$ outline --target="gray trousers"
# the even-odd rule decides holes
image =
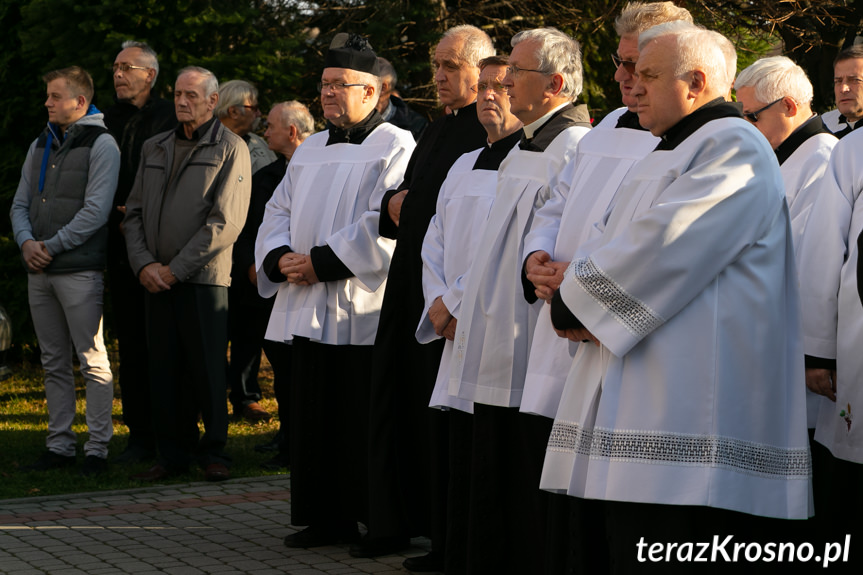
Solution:
[[[65,274],[28,274],[29,305],[41,351],[49,419],[46,445],[51,452],[72,457],[76,452],[76,433],[71,429],[76,412],[76,396],[73,372],[73,351],[77,354],[81,372],[86,384],[86,421],[90,436],[84,447],[85,454],[105,458],[108,453],[108,445],[113,433],[112,419],[113,379],[103,337],[103,276],[101,271],[85,271]]]

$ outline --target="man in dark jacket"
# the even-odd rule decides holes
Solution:
[[[144,141],[158,133],[173,128],[177,123],[173,104],[154,95],[152,89],[158,75],[159,65],[156,54],[146,43],[125,41],[113,65],[113,78],[116,95],[116,104],[105,111],[105,124],[120,146],[121,159],[119,180],[109,221],[108,268],[108,290],[112,311],[112,327],[118,340],[120,357],[119,378],[124,422],[129,429],[129,437],[126,450],[112,461],[120,463],[131,463],[152,458],[155,452],[155,436],[152,428],[147,363],[147,349],[144,325],[144,290],[132,272],[128,262],[125,239],[120,225],[125,211],[125,205],[137,172]]]

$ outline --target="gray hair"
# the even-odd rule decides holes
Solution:
[[[654,26],[667,22],[678,21],[693,22],[693,18],[687,9],[675,6],[670,0],[662,2],[628,2],[615,20],[614,26],[618,36],[638,36],[642,32]]]
[[[639,37],[639,51],[643,51],[648,44],[666,36],[674,36],[677,45],[676,56],[675,76],[681,76],[698,69],[703,71],[708,81],[708,86],[712,86],[719,94],[726,95],[730,91],[733,80],[725,50],[716,37],[725,38],[719,34],[683,21],[674,21],[655,26],[641,33]]]
[[[237,107],[241,115],[245,115],[248,111],[243,107],[246,100],[253,102],[257,101],[258,95],[257,89],[250,83],[243,80],[233,80],[223,83],[218,87],[219,97],[219,101],[214,112],[217,117],[221,119],[229,115],[229,108],[233,107]]]
[[[159,72],[159,64],[156,52],[146,43],[132,40],[126,40],[121,45],[121,49],[136,48],[142,51],[142,57],[146,66],[154,70],[155,74],[151,85],[155,85]]]
[[[303,140],[314,132],[314,120],[310,112],[306,106],[297,101],[288,101],[275,104],[272,109],[278,109],[278,116],[284,128],[292,125],[296,127],[300,136],[300,140]]]
[[[459,57],[463,62],[476,67],[482,59],[495,54],[495,50],[492,42],[488,34],[476,27],[471,25],[459,25],[449,29],[443,34],[442,39],[451,37],[462,39],[464,43]]]
[[[196,66],[188,66],[181,69],[177,74],[177,78],[187,73],[196,73],[204,77],[204,82],[203,84],[205,97],[210,97],[213,93],[218,94],[219,90],[219,84],[215,75],[210,71],[202,67]]]
[[[583,85],[582,57],[579,42],[555,28],[538,28],[517,33],[510,42],[513,47],[524,41],[535,41],[540,45],[536,54],[538,61],[538,69],[547,74],[561,74],[563,78],[563,88],[560,95],[574,101],[580,95]]]
[[[716,31],[708,30],[720,50],[725,58],[726,64],[726,80],[729,90],[732,86],[737,72],[737,56],[736,47],[728,38]]]
[[[390,61],[385,58],[379,56],[378,58],[379,70],[381,79],[387,79],[391,88],[394,87],[398,80],[396,71]]]
[[[777,56],[760,59],[742,71],[738,76],[734,84],[735,88],[750,87],[754,89],[754,95],[757,100],[766,103],[775,101],[785,97],[790,97],[799,105],[809,106],[813,98],[813,87],[804,70],[789,58],[782,56]]]

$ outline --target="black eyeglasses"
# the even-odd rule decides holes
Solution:
[[[757,110],[753,112],[747,112],[743,113],[744,118],[752,123],[756,123],[758,120],[758,115],[772,106],[784,99],[784,97],[776,100]]]
[[[115,63],[112,67],[113,74],[118,71],[126,72],[130,70],[149,70],[150,68],[148,67],[132,65],[127,63]]]
[[[611,57],[616,68],[624,67],[625,71],[631,74],[635,73],[636,62],[629,61],[623,60],[616,54],[612,53]]]

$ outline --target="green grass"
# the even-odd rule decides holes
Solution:
[[[88,478],[80,476],[78,467],[42,472],[23,471],[19,468],[33,462],[44,452],[47,429],[47,411],[41,367],[37,365],[19,365],[13,367],[14,375],[0,383],[0,499],[65,494],[140,487],[147,484],[129,479],[129,475],[148,469],[151,464],[120,465],[112,464],[107,472],[97,477]],[[226,451],[234,459],[231,469],[232,477],[251,477],[275,474],[261,469],[259,464],[273,456],[254,452],[254,445],[269,440],[278,429],[277,407],[272,390],[272,371],[265,361],[260,376],[264,398],[260,404],[275,417],[270,422],[254,424],[231,419]],[[128,430],[122,423],[116,363],[112,361],[115,378],[115,394],[112,414],[114,435],[109,447],[109,459],[122,452],[126,445]],[[76,369],[77,412],[73,429],[78,435],[78,464],[83,462],[83,445],[87,438],[83,381]],[[203,480],[203,472],[194,467],[189,473],[165,482],[176,483]]]

